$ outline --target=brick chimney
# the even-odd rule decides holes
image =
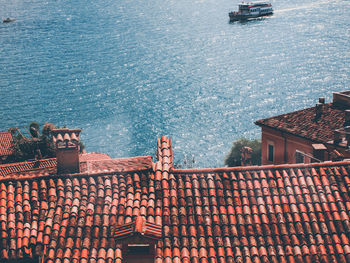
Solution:
[[[51,131],[53,136],[53,141],[56,146],[57,170],[57,174],[74,173],[80,173],[79,159],[79,155],[80,149],[79,145],[80,135],[81,129],[55,129]]]
[[[338,145],[340,144],[342,140],[341,136],[341,132],[338,130],[334,130],[334,145]]]
[[[346,110],[344,111],[345,113],[345,119],[343,127],[344,126],[345,127],[350,126],[350,110]]]
[[[322,114],[323,103],[317,103],[315,109],[315,114],[314,121],[317,122],[320,118]]]
[[[325,159],[325,154],[327,150],[327,147],[323,144],[312,144],[313,152],[313,154],[314,158],[315,158],[321,161],[322,163]]]
[[[350,107],[350,91],[348,90],[349,91],[337,92],[333,92],[333,105],[334,105],[341,108],[345,109],[349,109]]]
[[[344,126],[345,132],[345,136],[347,144],[347,147],[350,147],[350,126],[346,126],[345,128]]]

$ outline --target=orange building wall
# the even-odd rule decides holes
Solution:
[[[304,139],[269,128],[263,127],[262,130],[262,165],[271,164],[296,163],[296,159],[295,154],[296,150],[303,152],[312,156],[313,154],[313,150],[312,145],[314,142]],[[274,162],[268,162],[268,145],[269,143],[273,144],[275,151]],[[310,158],[305,157],[305,163],[310,163]],[[326,154],[325,159],[328,155]]]
[[[296,150],[298,150],[309,155],[313,156],[313,149],[312,144],[316,143],[296,136],[295,136],[279,131],[266,127],[262,127],[262,165],[273,164],[282,164],[286,163],[289,164],[296,163],[296,159],[295,154]],[[331,158],[329,153],[335,149],[341,153],[346,159],[350,159],[350,151],[342,147],[335,147],[331,145],[327,145],[328,153],[326,150],[324,157],[324,161],[328,161]],[[268,161],[268,145],[269,143],[273,144],[275,151],[274,162]],[[310,163],[310,158],[305,157],[304,162],[306,163]]]

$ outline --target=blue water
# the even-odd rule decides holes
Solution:
[[[33,120],[43,123],[49,121],[61,126],[83,129],[83,139],[89,151],[105,152],[114,157],[123,157],[155,154],[157,136],[167,135],[172,137],[176,164],[194,158],[196,167],[220,167],[234,140],[241,137],[260,138],[260,129],[254,124],[255,120],[315,105],[319,96],[325,96],[327,101],[331,100],[332,92],[346,90],[350,85],[350,0],[318,0],[272,1],[276,13],[272,17],[243,23],[228,23],[228,11],[236,10],[239,1],[225,0],[158,0],[136,1],[121,0],[115,1],[104,0],[84,1],[0,0],[0,17],[15,17],[17,22],[0,25],[0,132],[12,127],[23,127]]]

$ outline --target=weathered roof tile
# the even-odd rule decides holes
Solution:
[[[153,231],[153,224],[162,225],[161,240],[157,243],[156,262],[329,262],[333,261],[344,262],[350,259],[350,222],[349,170],[350,162],[287,166],[247,167],[208,169],[177,170],[167,166],[173,158],[168,138],[163,137],[159,149],[159,162],[155,165],[148,163],[151,159],[138,157],[130,163],[129,169],[71,175],[65,177],[57,175],[35,177],[35,172],[30,178],[6,177],[0,182],[0,229],[1,259],[45,254],[43,259],[59,262],[122,262],[122,251],[120,243],[113,236],[121,225],[132,225],[138,217],[148,224],[151,236],[158,231]],[[159,172],[154,171],[152,167],[158,167]],[[133,234],[126,229],[125,235]]]
[[[333,136],[334,130],[342,128],[344,126],[345,118],[345,113],[344,109],[337,107],[331,103],[322,105],[322,113],[317,121],[315,121],[315,107],[305,109],[260,120],[255,122],[258,126],[268,127],[283,131],[315,141],[323,143],[333,140]]]
[[[12,132],[0,132],[0,157],[4,156],[8,156],[13,154],[12,145],[13,147],[13,139],[11,133]]]

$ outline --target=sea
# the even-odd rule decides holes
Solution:
[[[88,152],[102,152],[116,158],[156,154],[156,139],[164,135],[172,139],[175,164],[181,167],[203,168],[208,167],[222,167],[234,141],[243,137],[252,139],[261,137],[261,129],[253,123],[257,120],[313,106],[324,96],[327,102],[332,101],[332,92],[348,90],[350,86],[350,0],[271,0],[275,13],[271,17],[244,22],[229,23],[228,13],[237,9],[240,1],[234,0],[96,0],[92,1],[78,0],[0,0],[0,18],[16,18],[13,23],[0,23],[0,132],[12,127],[19,127],[25,133],[25,128],[32,120],[40,123],[51,122],[60,127],[81,128],[83,141]]]

